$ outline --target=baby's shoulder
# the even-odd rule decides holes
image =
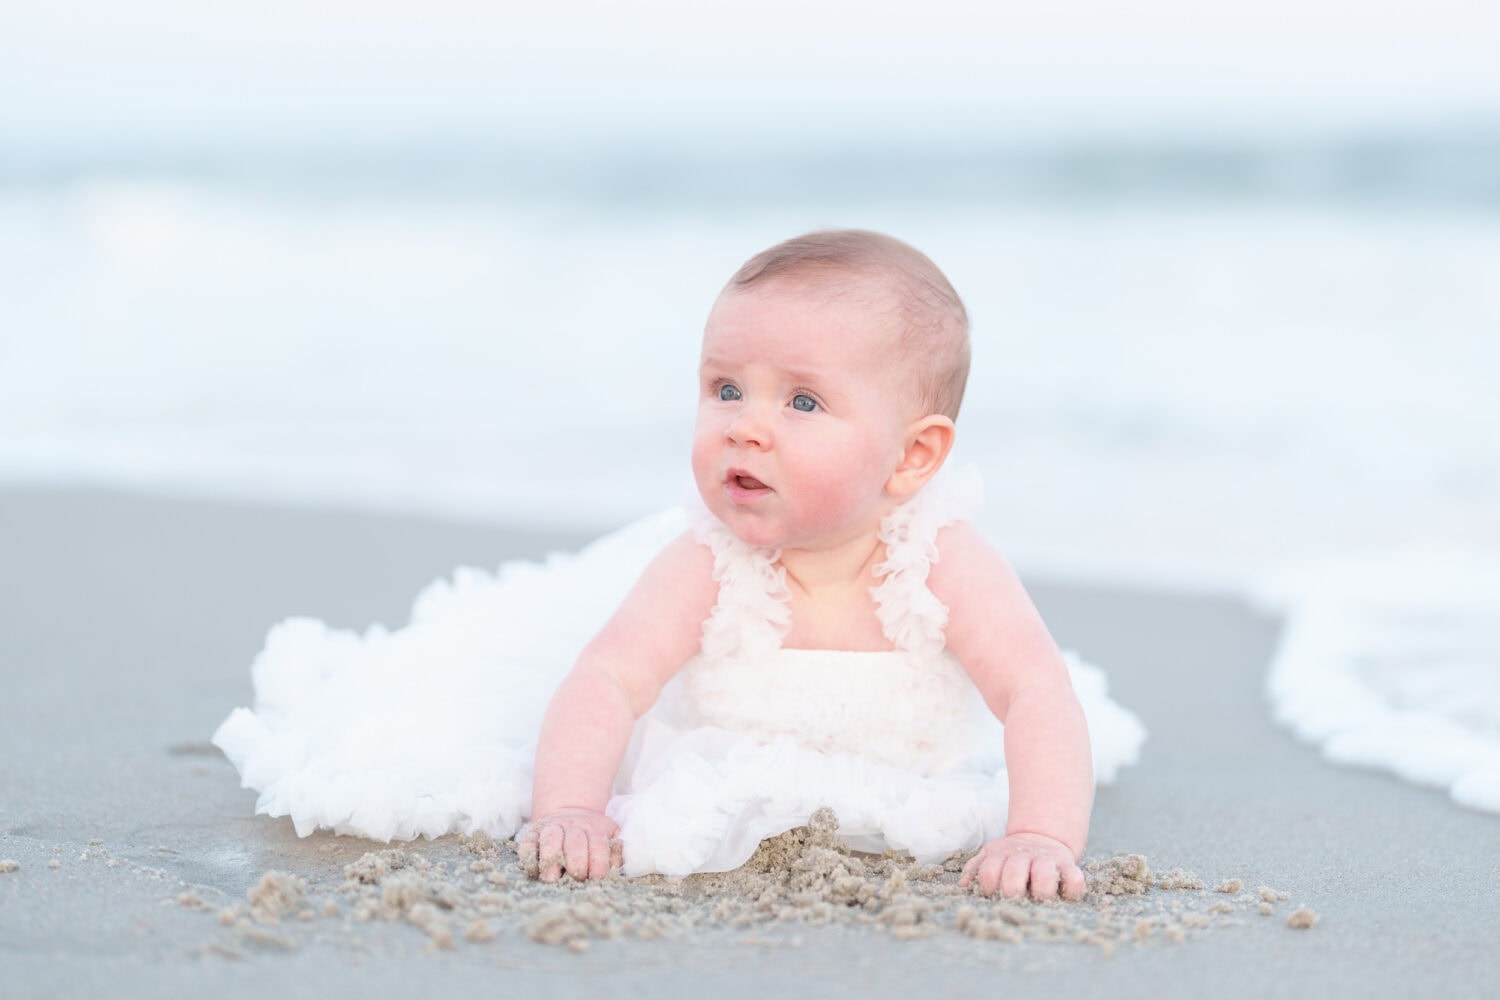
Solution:
[[[956,522],[938,533],[939,554],[929,574],[928,585],[933,595],[949,612],[943,635],[948,649],[955,655],[992,705],[1005,703],[1009,686],[1041,665],[1060,663],[1053,641],[1017,574],[999,552],[968,522]]]
[[[674,538],[663,547],[647,568],[646,575],[666,581],[676,581],[695,587],[713,579],[715,557],[711,548],[702,541],[696,530],[690,528]]]
[[[941,565],[946,564],[951,568],[979,561],[1001,558],[998,552],[969,519],[959,519],[946,524],[937,530],[934,539],[938,557],[934,560],[934,571]]]
[[[1008,591],[1016,586],[1015,574],[1009,564],[969,520],[958,520],[938,530],[935,541],[938,556],[932,562],[927,582],[934,595],[953,611],[992,595]]]
[[[688,530],[668,542],[644,568],[619,611],[622,616],[638,615],[644,620],[660,620],[663,613],[678,616],[691,623],[701,622],[712,608],[715,592],[713,586],[714,555],[696,540],[692,531]]]

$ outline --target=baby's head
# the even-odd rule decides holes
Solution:
[[[870,231],[820,231],[787,241],[753,257],[735,274],[716,301],[703,334],[700,404],[693,448],[694,477],[709,509],[745,541],[769,547],[826,547],[874,531],[891,506],[920,489],[946,460],[966,380],[969,356],[966,312],[954,289],[927,257],[900,241]]]
[[[956,420],[965,390],[970,361],[969,324],[964,304],[941,270],[919,250],[891,236],[865,230],[822,230],[786,240],[752,257],[733,275],[721,294],[721,298],[760,289],[844,299],[865,309],[870,330],[883,334],[876,348],[911,417],[939,414]]]

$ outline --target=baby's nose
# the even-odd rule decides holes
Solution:
[[[726,438],[736,444],[746,447],[767,447],[771,439],[769,424],[760,406],[745,406],[726,427]]]

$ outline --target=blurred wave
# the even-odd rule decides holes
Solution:
[[[948,272],[975,317],[975,367],[960,426],[961,458],[981,466],[992,494],[981,525],[1026,572],[1249,591],[1306,563],[1381,567],[1416,589],[1396,588],[1372,611],[1324,584],[1277,591],[1294,628],[1274,685],[1284,716],[1335,756],[1442,783],[1474,774],[1456,796],[1495,809],[1492,764],[1500,750],[1493,712],[1477,723],[1463,713],[1474,689],[1493,702],[1498,628],[1483,613],[1444,633],[1450,615],[1392,613],[1434,593],[1393,551],[1461,551],[1479,568],[1500,564],[1500,230],[1500,131],[1477,127],[1438,133],[1155,139],[1122,137],[984,144],[886,142],[690,144],[431,140],[399,143],[98,142],[0,147],[0,482],[101,484],[185,494],[414,511],[601,530],[676,500],[685,488],[698,332],[719,285],[748,254],[798,231],[834,224],[886,229],[924,249]],[[1344,668],[1361,679],[1357,740],[1314,711]],[[1393,710],[1421,686],[1423,746],[1406,753],[1414,716]]]
[[[872,202],[942,207],[1022,202],[1047,204],[1180,203],[1282,203],[1355,208],[1494,208],[1500,205],[1500,118],[1442,130],[1275,136],[1101,136],[1063,139],[1005,138],[1005,129],[975,130],[985,141],[941,135],[794,140],[774,133],[739,141],[595,140],[520,137],[507,141],[438,134],[373,142],[342,136],[195,140],[190,133],[96,146],[85,142],[0,146],[0,191],[58,189],[97,178],[169,178],[201,184],[226,184],[295,197],[333,197],[532,200],[618,209],[741,212],[791,204],[815,204],[838,208]]]

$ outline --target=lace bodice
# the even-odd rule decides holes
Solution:
[[[930,774],[967,757],[975,748],[986,709],[957,659],[945,649],[943,632],[949,612],[925,585],[930,567],[937,558],[936,536],[940,528],[966,516],[977,500],[978,478],[949,474],[934,481],[883,519],[879,533],[886,556],[874,569],[881,582],[871,590],[884,634],[895,649],[879,652],[783,648],[781,642],[790,625],[789,596],[777,550],[747,546],[718,521],[705,517],[696,528],[697,538],[713,551],[720,600],[704,626],[701,653],[683,669],[675,709],[685,724],[715,726],[769,740],[786,734],[810,750],[857,753],[875,762]]]

